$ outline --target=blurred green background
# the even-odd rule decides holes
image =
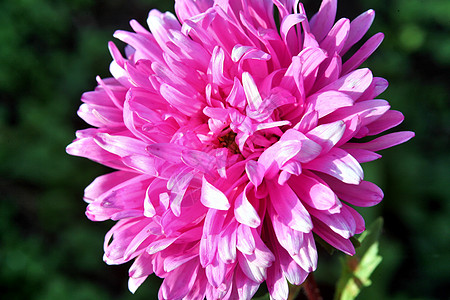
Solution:
[[[106,47],[115,29],[129,29],[128,21],[133,18],[144,24],[149,10],[155,7],[163,11],[173,9],[172,1],[130,0],[0,0],[0,294],[3,299],[156,299],[159,279],[148,280],[133,297],[127,289],[127,270],[129,266],[108,266],[102,262],[102,238],[113,222],[95,223],[87,220],[84,214],[83,190],[95,177],[109,170],[87,160],[68,156],[64,148],[74,137],[75,130],[89,127],[75,116],[81,93],[95,88],[95,76],[109,77],[110,56]],[[389,79],[390,88],[381,96],[390,101],[393,108],[402,111],[407,118],[400,129],[416,131],[416,137],[407,144],[383,151],[384,159],[364,165],[367,178],[379,184],[385,191],[385,199],[379,206],[360,210],[370,222],[380,215],[386,219],[380,248],[384,260],[373,276],[373,285],[362,292],[359,299],[448,299],[448,281],[450,277],[450,157],[448,153],[450,142],[449,72],[450,62],[450,0],[361,0],[343,1],[339,3],[338,15],[353,18],[371,7],[378,13],[370,33],[382,31],[387,35],[384,43],[367,63],[376,75]],[[340,272],[338,258],[321,252],[317,280],[326,300],[332,295],[335,282]],[[319,1],[303,1],[309,13],[317,11]]]

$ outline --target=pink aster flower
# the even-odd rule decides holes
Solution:
[[[95,128],[77,131],[77,139],[66,148],[69,154],[85,157],[117,170],[98,178],[86,188],[87,216],[94,221],[113,220],[117,222],[106,236],[104,261],[109,264],[120,264],[135,260],[129,271],[129,287],[132,292],[152,273],[164,279],[158,295],[163,299],[250,299],[265,280],[272,299],[288,299],[288,282],[298,286],[317,265],[317,253],[313,233],[344,253],[352,255],[355,250],[349,238],[364,231],[364,219],[350,206],[373,206],[381,201],[383,193],[375,184],[365,181],[361,164],[381,158],[377,151],[405,142],[414,135],[410,132],[381,133],[403,122],[403,114],[391,109],[387,100],[374,99],[387,88],[387,80],[374,76],[368,68],[357,69],[375,50],[384,38],[382,33],[375,34],[358,49],[352,48],[366,33],[375,17],[371,9],[352,21],[344,18],[335,22],[337,0],[323,0],[319,11],[309,21],[299,0],[178,0],[175,4],[176,18],[173,14],[151,10],[147,21],[150,32],[134,20],[129,23],[135,32],[117,31],[114,36],[128,45],[123,56],[113,43],[108,44],[113,60],[110,68],[113,78],[98,79],[98,88],[83,95],[78,115]],[[341,59],[349,50],[352,54],[346,62]],[[279,17],[279,29],[274,18],[274,9]]]

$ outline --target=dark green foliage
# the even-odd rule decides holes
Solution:
[[[144,24],[148,10],[154,7],[164,10],[172,9],[172,1],[132,0],[1,0],[0,5],[0,260],[0,287],[2,299],[155,299],[160,282],[151,278],[132,296],[127,289],[127,266],[106,266],[102,260],[104,235],[113,222],[95,223],[84,217],[83,189],[97,176],[109,170],[87,160],[68,156],[63,149],[74,137],[74,130],[88,127],[76,115],[81,93],[94,88],[96,74],[107,78],[110,60],[107,45],[115,29],[129,29],[128,20],[134,18]],[[415,131],[417,135],[410,143],[382,152],[384,159],[365,165],[366,178],[379,184],[385,191],[385,200],[375,208],[360,209],[369,224],[380,214],[385,221],[379,248],[383,261],[371,276],[373,284],[361,292],[360,299],[446,299],[448,279],[450,275],[449,236],[450,200],[448,187],[450,180],[450,127],[449,88],[448,84],[450,59],[450,3],[446,0],[395,0],[391,1],[369,0],[340,1],[338,16],[355,17],[365,9],[374,8],[378,14],[370,33],[385,32],[386,38],[381,47],[366,64],[379,76],[387,78],[392,86],[381,96],[390,101],[393,108],[404,112],[406,120],[400,128]],[[316,278],[325,295],[332,295],[340,270],[337,255],[329,256],[325,251],[320,253],[319,266]],[[317,10],[318,2],[304,1],[310,12]]]

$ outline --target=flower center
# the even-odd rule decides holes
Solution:
[[[235,132],[229,129],[228,133],[225,134],[219,137],[218,139],[222,147],[230,149],[230,150],[236,154],[240,154],[240,151],[238,146],[235,141],[235,139],[237,135]]]

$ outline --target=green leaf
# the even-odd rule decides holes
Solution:
[[[383,218],[378,218],[366,231],[359,236],[357,240],[360,244],[360,246],[356,251],[355,255],[351,257],[349,256],[342,259],[342,263],[343,267],[341,276],[338,282],[335,296],[335,300],[352,300],[356,298],[360,292],[362,288],[370,286],[371,282],[370,277],[375,269],[381,263],[382,258],[379,254],[379,238],[383,223]]]
[[[256,298],[253,298],[253,300],[269,300],[270,298],[270,297],[269,293],[268,293],[264,295]]]

